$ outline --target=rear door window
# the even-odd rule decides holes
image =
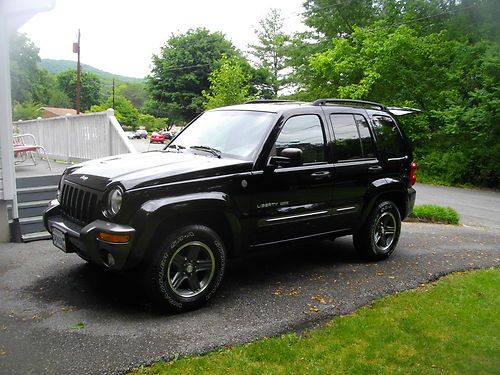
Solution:
[[[405,156],[407,152],[402,136],[394,121],[390,117],[377,115],[373,117],[373,127],[377,140],[377,147],[380,155],[385,158],[399,158]]]
[[[334,156],[336,161],[370,158],[374,158],[374,149],[369,126],[366,120],[362,115],[346,114],[332,114],[331,119],[335,136],[335,141]]]

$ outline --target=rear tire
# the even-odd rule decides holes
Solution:
[[[167,237],[161,246],[151,256],[145,271],[146,286],[151,295],[153,301],[160,309],[172,312],[183,312],[195,309],[206,303],[216,291],[224,275],[226,259],[226,253],[224,245],[218,234],[206,226],[196,225],[190,225],[177,230]]]
[[[394,252],[398,242],[401,230],[401,219],[399,211],[396,205],[391,201],[384,201],[377,204],[363,226],[361,230],[353,235],[353,240],[355,248],[359,255],[365,259],[374,261],[386,259]]]

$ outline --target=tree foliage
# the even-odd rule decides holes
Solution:
[[[140,114],[136,107],[127,99],[124,97],[119,95],[115,95],[114,104],[114,108],[115,116],[121,125],[137,127]],[[100,112],[105,111],[109,108],[113,108],[113,99],[110,95],[102,104],[98,105],[94,105],[90,107],[89,112]]]
[[[81,74],[81,102],[81,111],[88,111],[92,105],[96,105],[100,102],[101,96],[101,83],[99,77],[94,73],[82,71]],[[60,88],[70,99],[72,108],[76,108],[76,83],[77,79],[76,70],[70,69],[62,72],[57,75],[57,81]]]
[[[419,107],[427,112],[423,115],[403,120],[404,127],[413,140],[419,164],[426,175],[448,183],[468,183],[498,186],[500,175],[494,161],[500,160],[500,148],[497,142],[500,132],[499,104],[500,60],[500,45],[491,35],[498,35],[498,25],[490,16],[492,1],[469,1],[460,3],[432,0],[402,1],[352,1],[363,9],[372,9],[376,17],[365,25],[346,24],[343,19],[352,20],[353,12],[346,19],[338,14],[340,7],[332,7],[328,12],[335,12],[339,17],[329,20],[318,12],[310,14],[309,25],[318,27],[318,31],[330,35],[329,44],[320,47],[307,61],[308,75],[302,86],[302,95],[310,97],[333,97],[366,99],[393,105]],[[470,23],[461,28],[457,26],[463,19],[470,19]],[[314,9],[320,2],[308,1],[309,8]],[[346,13],[360,10],[355,6]]]
[[[25,34],[15,33],[10,40],[10,59],[11,81],[11,94],[13,103],[26,103],[26,107],[33,103],[39,103],[42,105],[64,107],[69,105],[69,99],[58,87],[57,82],[53,76],[45,70],[38,67],[40,61],[38,48]]]
[[[287,62],[287,51],[290,38],[283,30],[283,17],[278,9],[272,8],[264,19],[259,22],[259,28],[255,30],[259,43],[250,45],[250,53],[258,60],[258,67],[267,72],[266,82],[263,86],[263,91],[268,91],[271,98],[276,98],[281,90],[288,85],[287,74],[288,63]]]
[[[40,106],[38,103],[31,101],[26,101],[22,103],[16,102],[12,109],[12,117],[13,121],[25,120],[29,120],[38,118],[41,114]]]
[[[151,74],[147,77],[149,91],[157,106],[155,116],[168,117],[176,121],[187,122],[202,112],[204,99],[201,93],[209,88],[210,83],[208,79],[210,72],[218,68],[219,61],[224,53],[228,56],[239,55],[230,41],[226,40],[223,34],[219,32],[211,32],[203,27],[194,30],[190,30],[184,34],[172,35],[163,46],[159,55],[153,55]]]
[[[130,101],[135,107],[139,109],[143,107],[145,103],[148,98],[148,93],[146,90],[145,83],[140,83],[131,82],[122,84],[116,89],[116,93],[124,97]]]
[[[228,105],[239,104],[251,99],[249,92],[250,87],[249,83],[250,79],[249,75],[245,73],[241,60],[235,56],[229,57],[223,55],[220,62],[220,67],[212,72],[209,76],[210,86],[209,90],[202,93],[207,101],[204,104],[206,109],[210,109]]]

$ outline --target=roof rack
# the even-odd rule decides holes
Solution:
[[[271,99],[257,99],[259,100],[254,100],[245,102],[245,104],[252,104],[271,103],[295,103],[298,101],[290,100]]]
[[[384,105],[379,103],[361,100],[347,99],[318,99],[311,104],[315,106],[320,106],[330,104],[356,104],[365,106],[374,107],[378,108],[378,109],[386,111],[387,107]]]

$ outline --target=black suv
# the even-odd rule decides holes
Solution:
[[[372,260],[386,259],[394,250],[400,237],[401,222],[412,210],[415,199],[416,166],[412,159],[411,147],[393,115],[417,111],[398,108],[388,108],[381,104],[355,100],[321,99],[312,103],[277,101],[259,101],[207,111],[195,119],[163,150],[109,157],[69,167],[61,177],[57,200],[52,201],[44,215],[44,223],[56,246],[66,252],[74,252],[87,261],[115,270],[139,268],[154,301],[171,310],[183,311],[199,307],[214,294],[223,277],[227,259],[247,251],[295,241],[321,237],[331,238],[353,234],[355,248],[362,257]]]

